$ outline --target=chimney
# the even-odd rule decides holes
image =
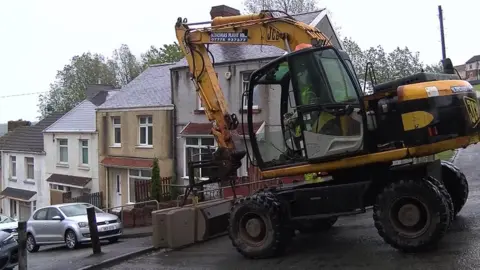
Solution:
[[[27,121],[20,119],[16,121],[8,121],[8,132],[10,132],[14,130],[19,127],[26,126],[31,126],[31,122],[29,121]]]
[[[99,93],[105,91],[115,90],[115,87],[112,85],[90,84],[92,85],[87,85],[87,87],[85,91],[87,99],[90,100],[94,97]]]
[[[224,5],[219,5],[217,6],[213,6],[210,11],[211,19],[213,19],[216,17],[220,17],[220,16],[224,17],[229,16],[233,16],[240,15],[240,11],[234,8]]]

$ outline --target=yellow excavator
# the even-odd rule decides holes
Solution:
[[[468,182],[463,173],[451,162],[437,160],[397,165],[394,161],[428,156],[448,150],[466,147],[479,141],[479,104],[476,93],[468,82],[463,80],[455,73],[450,60],[444,61],[444,71],[438,74],[422,72],[403,78],[374,86],[373,94],[365,95],[347,52],[335,48],[326,36],[316,28],[296,20],[287,14],[266,10],[256,14],[214,18],[206,28],[178,17],[175,27],[177,39],[186,57],[195,89],[201,99],[207,117],[212,124],[212,132],[218,143],[218,147],[207,161],[190,162],[188,169],[192,172],[199,168],[212,167],[208,180],[197,183],[190,172],[190,192],[196,192],[202,185],[212,183],[234,183],[237,171],[245,155],[261,172],[262,180],[321,172],[330,176],[333,180],[316,183],[301,182],[260,190],[249,196],[236,199],[230,212],[228,233],[234,247],[247,258],[262,258],[280,255],[287,249],[296,232],[309,233],[327,230],[342,216],[364,213],[372,206],[374,224],[384,241],[400,251],[415,252],[434,247],[447,231],[452,221],[465,204],[468,197]],[[287,52],[250,74],[249,90],[244,93],[248,106],[245,122],[249,139],[242,146],[235,143],[231,131],[237,128],[239,121],[236,115],[229,112],[228,105],[217,78],[209,51],[210,44],[235,45],[258,45],[275,46]],[[281,129],[267,124],[263,136],[254,133],[253,91],[258,85],[278,90]],[[266,147],[273,141],[282,143],[275,154]]]

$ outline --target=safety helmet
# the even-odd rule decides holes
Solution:
[[[313,46],[310,44],[304,43],[300,43],[302,44],[298,44],[295,48],[295,52],[296,51],[304,49],[310,48]]]

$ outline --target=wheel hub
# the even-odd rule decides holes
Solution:
[[[254,238],[258,237],[261,233],[262,229],[262,221],[258,218],[253,218],[249,220],[248,220],[246,224],[246,231],[249,235],[250,237],[254,237]]]
[[[421,215],[420,210],[416,205],[412,204],[405,204],[399,209],[398,214],[398,218],[401,223],[405,226],[406,226],[410,227],[415,225],[420,221],[420,217]]]

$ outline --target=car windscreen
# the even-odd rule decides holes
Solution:
[[[61,206],[60,209],[67,217],[79,216],[88,214],[87,213],[87,208],[91,206],[90,205],[84,204],[73,204],[75,205],[71,205]],[[94,208],[95,212],[98,213],[103,213],[103,211],[95,207]]]
[[[17,222],[14,219],[7,216],[0,216],[0,224],[5,223]]]

